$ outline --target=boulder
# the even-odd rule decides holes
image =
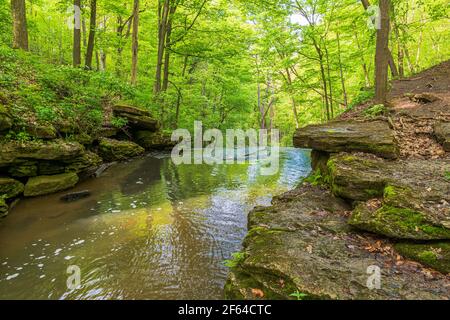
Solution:
[[[441,122],[436,124],[434,129],[435,135],[440,143],[442,144],[444,149],[446,152],[450,152],[450,122]]]
[[[342,154],[333,155],[328,162],[328,169],[330,177],[331,187],[335,195],[351,200],[364,201],[383,196],[385,189],[388,185],[399,186],[406,186],[413,190],[415,194],[420,195],[423,200],[433,202],[439,202],[443,200],[450,202],[450,181],[446,180],[445,173],[450,166],[450,159],[419,160],[419,159],[404,161],[387,161],[370,155],[360,154],[352,154],[340,153]]]
[[[76,173],[67,173],[63,174],[50,176],[41,176],[30,178],[25,186],[24,196],[31,197],[45,195],[50,194],[69,189],[73,187],[78,183],[79,179]]]
[[[122,114],[121,117],[127,118],[128,122],[128,126],[132,127],[133,129],[142,130],[146,130],[155,131],[159,130],[160,126],[158,121],[146,116],[138,116],[127,114]]]
[[[414,260],[424,265],[434,269],[445,274],[450,274],[450,242],[419,243],[403,243],[397,243],[394,247],[396,251],[406,258]]]
[[[0,197],[0,218],[1,218],[5,217],[8,213],[8,209],[9,209],[7,204],[6,203],[5,199],[2,197]]]
[[[116,136],[118,133],[118,129],[113,127],[102,127],[97,134],[97,138],[110,138]]]
[[[308,126],[297,130],[294,136],[294,146],[301,148],[309,148],[320,151],[331,153],[344,152],[362,152],[371,153],[384,158],[391,159],[396,159],[399,155],[399,149],[395,140],[393,132],[386,121],[370,121],[366,122],[348,121],[335,121],[325,124]]]
[[[144,110],[133,106],[123,105],[117,105],[113,107],[113,111],[114,115],[120,117],[124,118],[128,120],[128,125],[134,129],[139,130],[144,130],[157,131],[160,127],[159,122],[151,117],[150,111]]]
[[[62,141],[62,139],[50,142],[28,142],[24,143],[14,142],[5,142],[0,144],[0,167],[10,166],[11,165],[19,162],[25,159],[30,160],[67,160],[78,156],[84,151],[84,147],[80,143]]]
[[[110,139],[105,138],[101,139],[99,144],[98,151],[99,155],[107,162],[120,161],[126,160],[130,158],[142,155],[145,151],[145,149],[138,145],[132,142],[126,141],[121,141]]]
[[[0,177],[0,198],[8,199],[16,197],[21,194],[24,190],[24,185],[20,182],[14,179],[7,177]]]
[[[12,127],[13,123],[11,116],[8,111],[4,106],[0,104],[0,132],[3,131],[10,129]]]
[[[331,193],[325,190],[304,185],[298,189],[275,199],[272,208],[256,208],[249,216],[249,232],[244,242],[244,249],[233,261],[230,275],[225,287],[225,294],[228,299],[296,299],[291,295],[302,293],[305,299],[331,299],[335,300],[362,299],[398,300],[419,299],[449,299],[447,278],[437,274],[431,282],[414,268],[397,264],[396,257],[389,254],[381,254],[368,250],[368,244],[377,240],[362,234],[358,234],[348,226],[345,212],[350,209],[343,201],[333,197]],[[372,290],[368,285],[369,271],[372,266],[380,266],[382,274],[382,287],[378,290]]]
[[[166,136],[162,132],[142,131],[137,131],[134,136],[137,143],[142,147],[147,150],[163,150],[171,148],[175,146],[175,143],[171,141],[170,137]]]

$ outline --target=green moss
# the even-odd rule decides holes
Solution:
[[[21,194],[24,190],[24,185],[20,182],[11,178],[4,177],[0,177],[0,197],[4,198],[5,199],[10,199],[16,197]]]
[[[4,197],[0,197],[0,218],[5,217],[8,213],[8,205],[7,205]]]
[[[27,197],[31,197],[49,194],[68,189],[73,187],[77,184],[79,179],[76,173],[68,173],[64,174],[50,176],[42,176],[30,178],[25,187],[24,195]]]
[[[365,110],[364,111],[364,115],[367,117],[372,118],[378,116],[380,116],[386,114],[387,110],[385,106],[382,104],[377,104],[379,105],[375,105]]]
[[[436,243],[428,243],[424,244],[418,243],[399,243],[395,245],[395,249],[403,256],[409,259],[415,260],[428,267],[432,268],[445,274],[450,273],[450,242],[438,242]]]
[[[431,240],[450,239],[450,230],[443,227],[432,224],[423,213],[407,208],[399,208],[386,205],[372,213],[364,204],[356,208],[349,222],[352,225],[368,231],[394,238],[412,239],[421,240]]]

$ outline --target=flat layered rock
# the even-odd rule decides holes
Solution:
[[[149,111],[138,108],[133,106],[125,105],[116,105],[113,109],[114,115],[127,119],[128,125],[134,129],[139,130],[146,130],[155,131],[159,130],[160,126],[159,122],[151,117],[151,115]]]
[[[175,146],[175,142],[171,142],[170,136],[166,136],[160,132],[144,131],[139,131],[135,133],[135,139],[138,144],[147,150],[164,150]]]
[[[366,122],[348,121],[336,121],[325,124],[308,126],[297,130],[294,136],[294,146],[301,148],[310,148],[316,150],[330,153],[347,152],[362,152],[371,153],[387,159],[396,159],[399,154],[398,147],[395,141],[393,129],[392,131],[386,121],[370,121]]]
[[[450,299],[449,279],[437,273],[430,278],[425,276],[421,267],[413,263],[397,264],[395,256],[372,252],[367,249],[369,243],[373,242],[373,238],[359,234],[348,226],[347,219],[343,213],[350,210],[345,203],[331,195],[327,190],[304,186],[275,200],[273,207],[256,209],[250,214],[249,233],[244,243],[244,250],[233,267],[225,288],[227,299],[252,299],[261,298],[261,291],[264,299],[295,299],[291,294],[302,293],[307,299]],[[370,271],[379,266],[381,272],[381,288],[374,289]]]
[[[99,155],[103,158],[103,160],[111,162],[116,161],[121,161],[126,160],[130,158],[142,155],[145,151],[145,149],[135,143],[128,141],[122,141],[111,139],[104,138],[100,140],[98,151]]]
[[[41,176],[30,178],[25,186],[24,196],[28,197],[32,197],[50,194],[69,189],[73,187],[78,183],[79,179],[76,173],[67,173],[63,174],[50,176]]]
[[[450,167],[450,159],[397,161],[393,162],[366,155],[344,154],[333,155],[328,162],[328,173],[332,191],[337,196],[356,201],[370,201],[358,205],[354,211],[350,220],[350,224],[360,229],[393,238],[420,240],[433,240],[450,239],[450,183],[445,176]],[[378,202],[368,200],[379,198]]]
[[[32,142],[23,143],[15,142],[8,142],[0,144],[0,167],[8,166],[23,160],[67,160],[80,155],[84,151],[84,147],[80,144],[76,143],[61,141],[53,141],[51,142],[42,143]]]

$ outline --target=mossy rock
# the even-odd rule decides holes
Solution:
[[[149,111],[136,107],[124,104],[119,104],[113,107],[114,115],[123,118],[127,119],[128,123],[126,124],[133,129],[138,130],[147,130],[155,132],[159,130],[160,126],[159,122],[151,117],[151,115]]]
[[[72,136],[70,140],[74,141],[86,146],[92,145],[94,141],[94,138],[90,135],[86,133],[82,133]]]
[[[8,169],[8,174],[13,177],[20,178],[29,177],[33,177],[38,175],[38,167],[37,162],[33,161],[24,161],[21,163],[19,163],[12,166]]]
[[[12,119],[9,112],[8,111],[4,106],[0,104],[0,132],[3,131],[10,129],[12,127],[13,123]]]
[[[362,158],[351,154],[339,154],[331,157],[327,165],[327,171],[330,177],[331,189],[335,195],[347,199],[359,201],[364,201],[382,196],[387,180],[383,169],[387,166],[383,160],[379,159]]]
[[[344,213],[350,209],[347,204],[322,188],[305,185],[275,199],[271,208],[257,208],[249,215],[249,232],[244,242],[241,257],[231,269],[230,275],[225,286],[225,296],[229,299],[295,299],[294,293],[304,294],[306,299],[326,299],[341,300],[364,299],[370,300],[443,299],[448,298],[448,290],[445,286],[448,280],[443,276],[436,276],[433,282],[428,280],[419,272],[405,265],[396,265],[396,260],[392,256],[368,252],[366,246],[374,238],[358,232],[349,226]],[[382,266],[382,289],[372,291],[367,285],[369,266]]]
[[[371,153],[384,158],[391,159],[396,159],[399,155],[399,149],[395,139],[393,130],[391,130],[387,122],[383,121],[368,121],[364,122],[350,121],[335,121],[324,124],[308,126],[297,130],[294,136],[294,146],[301,148],[309,148],[315,150],[329,153],[348,152],[360,152]]]
[[[1,197],[0,195],[0,218],[2,218],[8,215],[8,211],[9,209],[4,197]]]
[[[357,206],[353,212],[348,224],[360,229],[396,239],[429,240],[437,240],[450,239],[450,229],[436,223],[430,219],[429,215],[425,212],[408,208],[393,207],[385,204],[380,208],[374,208],[369,205],[364,203]]]
[[[0,144],[0,167],[9,166],[13,164],[22,162],[24,160],[49,160],[53,161],[58,160],[67,160],[78,156],[84,151],[84,147],[80,144],[75,142],[68,142],[61,140],[56,140],[49,142],[36,142],[34,141],[23,143],[11,141],[12,142],[5,142]]]
[[[409,259],[417,261],[424,265],[434,269],[445,274],[450,274],[450,242],[438,242],[436,243],[428,243],[424,244],[416,243],[399,243],[394,246],[397,251],[403,256]]]
[[[0,177],[0,197],[4,198],[5,199],[10,199],[16,197],[21,194],[24,190],[24,185],[20,182],[14,179],[7,177]]]
[[[99,144],[98,151],[99,155],[106,161],[112,162],[115,161],[121,161],[125,160],[142,155],[145,151],[145,149],[135,143],[127,141],[121,141],[110,139],[105,138],[101,139]]]
[[[30,178],[25,186],[24,196],[28,197],[32,197],[50,194],[69,189],[73,187],[78,183],[79,179],[76,173],[67,173],[63,174],[50,176],[41,176]]]
[[[175,143],[171,141],[170,137],[166,136],[160,132],[144,131],[137,131],[134,136],[136,141],[139,145],[147,150],[163,150],[171,148],[175,146]]]
[[[101,157],[95,153],[87,151],[80,156],[69,161],[65,162],[65,169],[64,167],[65,172],[72,172],[81,173],[98,168],[103,162]]]

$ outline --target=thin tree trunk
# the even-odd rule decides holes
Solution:
[[[132,63],[131,80],[131,84],[136,86],[137,82],[137,78],[138,56],[138,44],[139,22],[139,0],[134,0],[133,13],[133,24],[132,45]]]
[[[27,23],[26,14],[26,5],[25,0],[11,0],[11,8],[13,24],[13,49],[21,49],[27,51],[29,50],[28,35]]]
[[[341,54],[340,37],[339,33],[336,33],[337,38],[338,54],[338,58],[340,74],[342,90],[343,94],[344,103],[346,110],[348,107],[348,98],[345,83],[345,81],[343,69]]]
[[[370,78],[368,70],[367,65],[365,62],[364,57],[362,53],[362,50],[361,45],[359,41],[358,35],[355,31],[355,36],[358,49],[358,50],[361,54],[362,66],[365,78],[366,87],[370,87],[371,85]],[[356,29],[356,26],[355,27]]]
[[[375,99],[377,103],[385,103],[387,98],[388,80],[388,73],[389,51],[389,40],[390,18],[389,16],[390,0],[380,0],[379,3],[380,7],[381,19],[381,28],[377,32],[376,56],[375,61],[376,70],[375,75]]]
[[[163,6],[159,1],[158,8],[158,20],[159,24],[158,31],[158,42],[157,63],[155,75],[154,93],[158,95],[161,91],[162,77],[162,71],[164,55],[166,34],[167,22],[169,11],[170,0],[164,0]]]
[[[91,0],[90,6],[91,12],[90,17],[90,21],[89,36],[87,49],[86,54],[86,69],[92,69],[92,64],[93,56],[95,41],[96,26],[97,8],[97,0]]]
[[[167,24],[165,46],[164,51],[165,49],[164,65],[163,80],[162,91],[167,91],[169,82],[170,59],[170,55],[171,39],[172,29],[173,15],[175,14],[176,10],[176,6],[173,6],[170,10],[170,12]]]
[[[74,19],[74,26],[73,47],[73,67],[77,67],[81,65],[81,0],[74,0],[74,8],[75,12]]]

